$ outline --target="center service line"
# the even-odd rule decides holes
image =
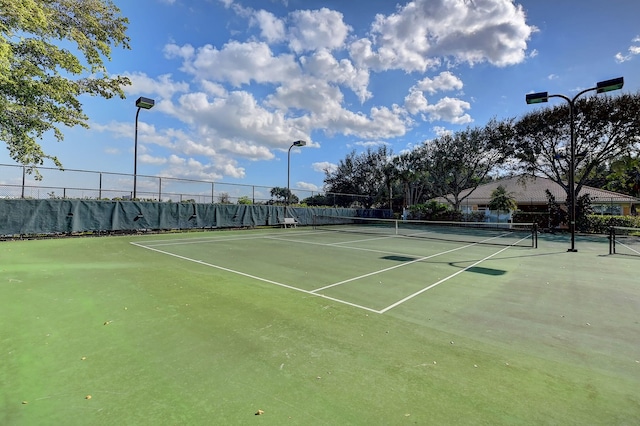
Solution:
[[[486,257],[453,274],[410,295],[381,310],[380,309],[380,313],[384,313],[417,296],[428,290],[429,290],[454,277],[483,262],[495,256],[512,247],[527,238],[524,238],[510,246],[505,247],[497,252]]]

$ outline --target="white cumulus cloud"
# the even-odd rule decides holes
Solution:
[[[514,4],[512,0],[414,0],[398,8],[396,12],[387,16],[378,14],[371,27],[371,37],[358,39],[350,45],[350,52],[356,63],[378,70],[399,69],[409,72],[418,71],[423,72],[441,65],[443,60],[451,60],[455,62],[473,64],[487,62],[499,66],[517,64],[524,60],[528,40],[536,28],[526,24],[525,14],[521,6]]]
[[[616,62],[621,63],[626,62],[630,60],[635,56],[640,54],[640,36],[636,36],[632,41],[633,44],[627,49],[627,54],[623,54],[622,52],[618,52],[615,56]]]
[[[291,27],[289,31],[289,45],[292,51],[298,53],[323,49],[331,50],[343,47],[346,39],[352,28],[343,22],[343,13],[325,8],[318,10],[300,10],[291,13],[289,18],[291,22]]]
[[[264,10],[259,10],[254,13],[253,20],[261,29],[261,36],[270,43],[279,42],[285,40],[286,36],[285,20],[278,18],[273,14]]]
[[[329,162],[316,162],[311,164],[314,171],[320,172],[323,173],[327,172],[332,173],[336,171],[338,166],[339,165]]]

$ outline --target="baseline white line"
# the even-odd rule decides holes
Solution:
[[[184,241],[171,241],[167,240],[156,242],[155,243],[151,242],[140,243],[138,244],[143,245],[146,247],[152,247],[173,246],[186,245],[201,244],[214,243],[220,241],[220,242],[233,241],[252,240],[257,238],[221,238],[217,239],[200,240]]]
[[[514,245],[527,238],[524,238],[510,246],[506,247],[491,255],[484,258],[453,274],[410,295],[381,310],[380,312],[384,313],[392,309],[429,290],[443,283],[456,276],[481,263],[499,254],[508,249],[514,247]]]
[[[274,233],[272,234],[265,234],[245,236],[223,237],[204,237],[189,239],[178,239],[172,240],[168,239],[152,241],[143,241],[131,244],[136,244],[148,246],[165,246],[174,245],[197,244],[214,242],[237,241],[267,238],[272,235],[278,235]],[[300,232],[296,233],[291,233],[288,235],[304,235],[309,234],[306,232]]]
[[[142,245],[134,242],[129,243],[138,247],[156,252],[178,258],[179,259],[191,262],[221,270],[264,282],[311,295],[316,297],[320,297],[340,303],[357,308],[376,313],[381,313],[380,311],[364,306],[327,296],[313,293],[313,292],[264,278],[216,265],[161,250],[155,248]]]

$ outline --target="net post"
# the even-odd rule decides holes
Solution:
[[[398,222],[398,220],[395,220],[395,235],[399,235]]]
[[[609,253],[610,255],[615,254],[615,229],[612,225],[609,229]]]
[[[538,226],[536,222],[534,222],[532,228],[532,247],[537,249],[538,247]]]

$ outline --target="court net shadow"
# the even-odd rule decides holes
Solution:
[[[400,262],[406,262],[418,260],[415,258],[407,256],[395,255],[389,255],[387,256],[382,256],[381,259],[390,260]]]
[[[489,268],[476,266],[474,266],[467,269],[466,268],[466,272],[480,273],[481,274],[493,276],[498,276],[503,275],[507,272],[505,270]]]

